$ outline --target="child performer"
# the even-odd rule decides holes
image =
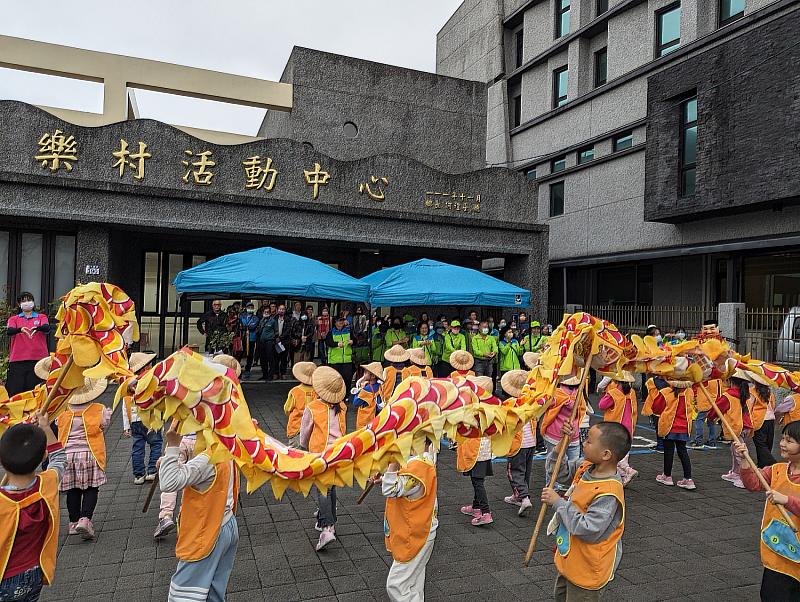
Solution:
[[[649,416],[652,428],[656,431],[657,441],[655,448],[657,452],[664,452],[664,439],[658,434],[659,416],[653,410],[653,403],[655,398],[659,393],[659,389],[669,386],[663,379],[658,380],[660,384],[657,387],[655,377],[648,377],[644,383],[643,392],[645,396],[642,407],[641,414],[644,416]]]
[[[306,406],[314,397],[314,393],[312,385],[312,376],[317,366],[314,362],[297,362],[292,367],[292,374],[300,383],[289,391],[283,410],[288,419],[286,431],[289,447],[296,447],[299,440],[301,420]]]
[[[457,470],[470,477],[474,492],[472,504],[463,506],[459,509],[461,513],[472,517],[471,523],[474,527],[494,523],[484,482],[487,476],[493,476],[491,445],[489,437],[469,438],[457,436]],[[471,379],[476,385],[487,391],[492,391],[492,378],[488,376],[471,377]]]
[[[50,426],[46,412],[36,415],[38,425],[18,424],[8,429],[0,439],[0,463],[5,471],[7,479],[0,487],[0,549],[4,551],[0,558],[0,600],[17,601],[37,601],[43,585],[51,585],[55,573],[59,523],[59,503],[58,484],[65,470],[66,455]],[[36,475],[36,469],[49,454],[48,469]]]
[[[154,533],[154,539],[159,539],[165,536],[174,530],[176,526],[174,514],[177,504],[178,492],[164,492],[162,491],[160,495],[159,520]],[[178,463],[184,464],[193,458],[196,441],[196,434],[192,433],[183,436],[179,445]],[[158,464],[160,468],[160,458]]]
[[[382,492],[386,499],[384,527],[386,548],[392,554],[393,562],[388,575],[386,588],[389,599],[393,602],[423,602],[426,566],[434,547],[438,520],[436,457],[429,444],[422,456],[412,456],[404,466],[392,462],[380,480]]]
[[[560,385],[556,390],[552,403],[542,416],[539,422],[540,430],[543,436],[548,454],[559,445],[561,439],[562,425],[570,420],[573,408],[579,393],[578,388],[580,381],[577,375],[563,377]],[[582,401],[572,425],[572,435],[566,453],[566,458],[570,461],[578,460],[580,449],[579,428],[586,411],[586,403]],[[550,483],[551,477],[546,464],[545,469],[546,482]],[[564,489],[558,482],[555,489],[560,490]]]
[[[759,469],[770,487],[767,491],[762,521],[760,543],[761,558],[764,569],[760,593],[762,602],[788,602],[800,599],[800,542],[779,511],[775,504],[783,505],[791,514],[796,525],[800,514],[800,420],[785,424],[779,445],[781,458],[787,461]],[[751,491],[764,491],[756,473],[745,463],[741,469],[741,478],[746,488]],[[743,441],[733,441],[733,446],[741,461],[748,448]]]
[[[532,506],[529,496],[531,469],[536,443],[536,420],[526,422],[521,431],[516,434],[508,454],[507,475],[512,488],[512,495],[504,498],[504,502],[519,507],[517,512],[519,516],[524,516]],[[506,394],[513,398],[519,397],[526,382],[528,373],[524,370],[512,370],[505,373],[501,379],[501,387]]]
[[[123,435],[132,438],[131,455],[131,463],[134,479],[134,484],[140,485],[147,481],[154,481],[157,470],[156,463],[161,454],[163,445],[163,438],[160,430],[150,430],[144,426],[138,416],[132,397],[128,395],[123,398]],[[129,359],[129,368],[134,372],[138,372],[144,368],[156,357],[156,353],[146,353],[134,352]],[[145,455],[146,446],[150,447],[148,462],[145,466]]]
[[[684,478],[677,482],[677,486],[689,490],[695,490],[696,486],[692,478],[691,463],[686,447],[691,429],[691,417],[694,404],[694,396],[690,381],[665,381],[656,377],[653,384],[659,391],[653,398],[652,409],[653,413],[659,416],[658,423],[658,435],[663,438],[664,450],[663,472],[656,477],[656,481],[664,485],[671,486],[675,484],[671,475],[674,457],[676,451],[681,462]]]
[[[165,435],[166,448],[159,467],[159,482],[162,492],[173,493],[183,490],[183,498],[176,547],[176,555],[179,561],[170,583],[168,602],[182,602],[188,600],[224,600],[228,582],[233,567],[239,540],[238,525],[235,517],[240,481],[239,470],[231,459],[211,465],[207,453],[201,453],[182,465],[179,460],[180,447],[183,437],[171,428]]]
[[[67,464],[63,478],[60,484],[60,490],[66,492],[69,526],[68,534],[80,534],[84,540],[94,539],[95,535],[92,518],[98,499],[99,487],[106,483],[106,450],[104,432],[109,426],[112,410],[99,403],[91,403],[105,391],[108,382],[104,379],[85,379],[84,386],[74,390],[69,400],[68,408],[57,418],[59,440],[66,450]]]
[[[750,398],[750,392],[749,381],[745,372],[738,368],[728,382],[727,387],[723,392],[722,396],[715,401],[719,409],[726,417],[734,432],[735,439],[745,441],[752,435],[752,421],[750,415],[748,403]],[[722,479],[731,482],[736,488],[745,488],[740,476],[741,463],[734,447],[731,447],[731,454],[732,466],[729,472],[721,476]],[[713,419],[717,417],[716,411],[712,407],[710,414]],[[732,435],[723,427],[723,436],[728,437]]]
[[[575,475],[564,499],[551,488],[543,488],[541,501],[553,507],[555,514],[548,528],[548,534],[556,533],[555,564],[559,574],[556,580],[554,593],[556,602],[565,602],[573,600],[600,600],[601,591],[613,579],[622,555],[622,537],[624,529],[625,510],[624,489],[617,473],[617,463],[630,452],[631,440],[629,432],[620,423],[602,421],[591,428],[584,447],[585,460],[562,463],[559,474],[561,481]],[[562,433],[570,438],[576,434],[573,424],[565,421]],[[557,449],[552,449],[546,463],[553,464],[557,456]]]
[[[449,362],[454,371],[449,374],[450,378],[463,377],[474,377],[475,373],[472,369],[474,363],[474,359],[471,353],[461,350],[452,351]],[[491,392],[491,387],[486,390]]]
[[[346,433],[346,405],[342,403],[346,396],[346,387],[344,381],[336,370],[327,366],[321,366],[315,370],[312,376],[312,383],[316,396],[305,408],[301,425],[300,444],[311,452],[320,453],[331,443]],[[330,487],[325,495],[318,490],[317,495],[318,507],[317,522],[315,528],[320,531],[320,537],[315,550],[320,551],[335,540],[335,525],[337,521],[336,487]]]
[[[700,449],[704,448],[713,449],[717,449],[717,433],[718,427],[708,415],[711,408],[711,403],[701,390],[699,383],[693,386],[697,414],[694,420],[694,440],[687,444],[688,449]],[[709,393],[711,398],[715,400],[722,396],[725,387],[723,381],[719,379],[714,379],[703,383],[706,389]],[[704,441],[705,425],[708,424],[708,439]]]
[[[750,412],[753,428],[753,441],[756,451],[757,458],[756,463],[759,468],[770,466],[776,462],[772,454],[772,450],[774,439],[775,411],[775,398],[771,390],[769,381],[757,374],[750,372],[746,372],[748,377],[752,384],[751,391],[752,406]]]
[[[614,377],[605,389],[605,393],[599,401],[599,409],[604,411],[604,421],[620,423],[626,428],[632,438],[637,420],[637,404],[636,395],[632,388],[632,383],[636,381],[630,372],[624,371],[620,377]],[[631,468],[628,462],[629,456],[627,455],[618,463],[618,469],[624,487],[631,481],[639,472]]]
[[[402,372],[402,380],[411,376],[418,376],[426,378],[433,378],[433,373],[431,368],[428,364],[428,360],[425,349],[421,348],[412,348],[409,352],[410,365],[405,368]]]
[[[356,384],[357,390],[353,397],[352,404],[358,410],[356,424],[356,430],[368,425],[375,418],[376,414],[383,406],[383,402],[380,393],[384,378],[384,370],[380,362],[373,362],[361,366],[362,374]]]
[[[381,396],[385,403],[390,400],[396,388],[403,379],[403,371],[407,367],[409,360],[409,351],[397,343],[387,350],[384,354],[384,358],[389,364],[384,370],[384,374],[385,378],[381,390]]]

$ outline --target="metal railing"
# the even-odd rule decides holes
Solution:
[[[748,308],[739,312],[737,321],[741,330],[739,338],[738,351],[743,354],[749,354],[754,358],[773,363],[792,369],[800,368],[800,308]]]
[[[621,331],[626,333],[643,335],[649,325],[657,325],[663,334],[673,332],[678,328],[683,328],[689,337],[696,335],[700,330],[704,320],[717,318],[717,307],[687,306],[634,306],[612,305],[587,305],[581,306],[581,310],[613,323]],[[548,311],[548,320],[554,327],[561,322],[565,310],[564,306],[549,306]]]

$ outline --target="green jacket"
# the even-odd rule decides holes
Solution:
[[[450,332],[442,334],[444,339],[442,350],[442,360],[449,363],[452,352],[456,350],[467,350],[466,340],[463,332],[456,335]]]
[[[528,334],[524,337],[520,346],[524,353],[525,352],[529,351],[536,352],[540,352],[544,345],[548,337],[541,335],[536,336]]]
[[[498,352],[498,346],[497,339],[489,334],[485,336],[479,334],[472,337],[471,344],[472,353],[475,359],[481,360],[492,359],[487,356],[492,351],[496,356]]]
[[[338,331],[335,328],[329,333],[328,337],[333,339],[334,345],[328,345],[327,354],[328,364],[347,364],[352,362],[352,345],[346,343],[342,348],[338,347],[338,342],[343,342],[350,341],[350,334],[349,330],[342,331]]]
[[[424,348],[426,357],[429,366],[434,366],[437,364],[440,353],[439,345],[432,334],[424,337],[420,334],[415,334],[412,339],[412,348]],[[433,343],[432,345],[422,345],[422,341],[429,341]]]
[[[520,349],[519,344],[516,339],[512,339],[511,342],[501,341],[499,345],[499,368],[501,372],[505,372],[522,368],[521,367],[519,357]]]
[[[408,344],[402,344],[399,341],[404,338],[410,338],[403,330],[397,331],[393,329],[389,329],[386,333],[385,338],[385,349],[387,350],[396,344],[400,344],[404,347],[408,347]]]
[[[372,357],[372,361],[383,362],[384,360],[384,354],[386,350],[385,344],[384,335],[376,329],[373,333],[371,343]]]
[[[366,346],[357,346],[352,348],[352,356],[355,363],[360,365],[370,362],[370,348]]]

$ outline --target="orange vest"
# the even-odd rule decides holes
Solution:
[[[665,398],[666,406],[659,417],[658,424],[658,437],[665,437],[671,432],[678,410],[680,404],[684,404],[684,413],[686,417],[687,427],[687,434],[691,434],[692,422],[692,409],[694,401],[694,394],[691,388],[677,389],[677,396],[673,387],[666,387],[658,391]]]
[[[319,399],[314,398],[307,407],[311,410],[313,421],[313,426],[308,448],[310,452],[319,453],[323,452],[327,446],[329,433],[329,412],[331,405]],[[345,421],[346,407],[343,403],[340,403],[341,410],[338,415],[340,430],[342,437],[346,432],[346,425]]]
[[[754,387],[751,393],[751,399],[753,403],[750,409],[750,415],[754,430],[759,430],[763,425],[768,407],[771,407],[774,411],[774,395],[770,392],[768,400],[763,400]]]
[[[454,378],[472,376],[476,376],[475,372],[472,370],[465,371],[455,370],[449,375],[450,378]]]
[[[608,387],[605,392],[610,395],[614,401],[614,406],[605,411],[604,416],[604,421],[621,423],[624,413],[626,402],[630,402],[632,425],[635,428],[637,421],[637,413],[638,409],[636,395],[632,388],[626,396],[620,387],[616,386],[612,388]]]
[[[233,480],[233,505],[232,510],[235,515],[240,485],[239,472],[231,460],[215,464],[215,477],[210,487],[201,493],[194,486],[184,489],[176,547],[176,555],[178,559],[188,562],[193,562],[201,560],[208,556],[214,548],[222,526],[231,477]],[[185,512],[186,520],[182,520]]]
[[[84,409],[76,412],[71,409],[65,410],[58,418],[57,423],[60,443],[65,447],[71,430],[72,422],[75,416],[82,416],[84,432],[91,452],[100,469],[104,471],[106,464],[106,450],[103,432],[100,427],[105,406],[98,403],[91,403]]]
[[[469,472],[475,466],[479,454],[481,437],[469,438],[456,435],[457,449],[456,467],[459,472]]]
[[[725,390],[722,395],[729,401],[729,409],[724,413],[727,420],[733,429],[737,438],[741,435],[743,428],[743,419],[742,408],[739,397],[732,394]],[[730,435],[727,429],[723,427],[723,435],[726,440]]]
[[[508,458],[515,456],[521,448],[523,438],[523,434],[524,424],[522,429],[520,429],[515,435],[512,441],[511,447],[507,455]],[[536,442],[536,429],[537,421],[533,419],[529,422],[531,427],[534,443]]]
[[[601,542],[590,544],[580,538],[569,533],[563,525],[559,525],[556,535],[555,565],[561,575],[573,584],[584,589],[597,590],[602,588],[611,580],[616,562],[617,544],[623,535],[625,516],[625,506],[623,486],[621,482],[614,478],[599,480],[585,481],[581,478],[591,464],[585,461],[575,476],[574,487],[569,498],[582,514],[586,513],[592,502],[599,497],[612,496],[617,499],[622,509],[622,520],[608,538]]]
[[[565,404],[569,399],[576,399],[578,392],[577,387],[575,390],[575,398],[572,397],[560,388],[556,388],[552,402],[541,418],[539,426],[541,435],[544,435],[545,432],[558,415]],[[575,424],[576,431],[586,413],[586,405],[584,401],[578,409]]]
[[[646,380],[645,385],[647,390],[647,394],[643,403],[641,414],[644,416],[650,416],[654,414],[652,409],[653,403],[659,392],[652,377]]]
[[[428,366],[418,366],[413,364],[403,369],[402,374],[402,379],[404,380],[411,376],[419,376],[425,378],[433,378],[432,369]]]
[[[396,377],[398,372],[402,375],[406,368],[399,372],[394,366],[389,366],[384,369],[384,381],[381,387],[381,396],[385,404],[388,403],[395,390],[396,384]]]
[[[781,424],[784,425],[794,421],[800,420],[800,394],[796,393],[791,393],[786,397],[791,397],[792,400],[794,400],[794,407],[788,412],[782,415],[781,420]]]
[[[284,406],[284,412],[288,417],[286,433],[288,438],[294,437],[299,434],[303,415],[305,407],[315,396],[314,389],[309,385],[301,384],[292,388],[288,394],[287,400]]]
[[[766,568],[789,576],[800,581],[800,539],[785,522],[776,505],[767,501],[764,506],[764,510],[762,519],[760,548],[762,563]],[[800,497],[800,484],[791,483],[788,476],[788,463],[784,462],[771,465],[771,489],[791,496]],[[796,525],[799,517],[793,516]]]
[[[698,412],[708,411],[712,408],[711,403],[700,389],[698,385],[694,385],[693,388],[695,395],[695,401]],[[705,387],[714,401],[721,397],[724,391],[724,386],[723,381],[719,379],[715,379],[705,383]]]
[[[45,502],[48,512],[49,525],[47,535],[39,557],[39,565],[42,570],[44,584],[51,585],[55,573],[58,538],[59,518],[59,503],[58,480],[57,474],[52,470],[46,470],[38,475],[36,490],[20,501],[13,501],[0,492],[0,525],[4,526],[0,532],[0,579],[4,575],[14,543],[18,526],[20,510],[41,500]]]
[[[386,549],[391,553],[394,560],[398,562],[408,562],[417,556],[427,540],[436,509],[437,477],[435,465],[421,458],[414,458],[401,468],[398,474],[412,477],[421,483],[424,489],[423,495],[413,501],[407,497],[386,498],[384,528]]]
[[[362,388],[359,392],[358,399],[366,403],[358,408],[356,423],[356,428],[359,429],[366,426],[375,418],[376,412],[377,399],[380,394],[380,388],[374,392],[369,392]]]

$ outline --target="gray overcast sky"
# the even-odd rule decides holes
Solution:
[[[274,80],[279,78],[293,45],[297,45],[427,71],[435,71],[435,35],[462,0],[220,0],[137,0],[113,3],[103,0],[50,1],[43,4],[24,0],[2,0],[1,34]],[[180,99],[156,93],[137,91],[137,100],[142,115],[173,123],[254,134],[263,113],[256,109],[221,106],[207,101]],[[98,85],[0,69],[0,98],[11,98],[33,103],[100,112],[102,103]]]

